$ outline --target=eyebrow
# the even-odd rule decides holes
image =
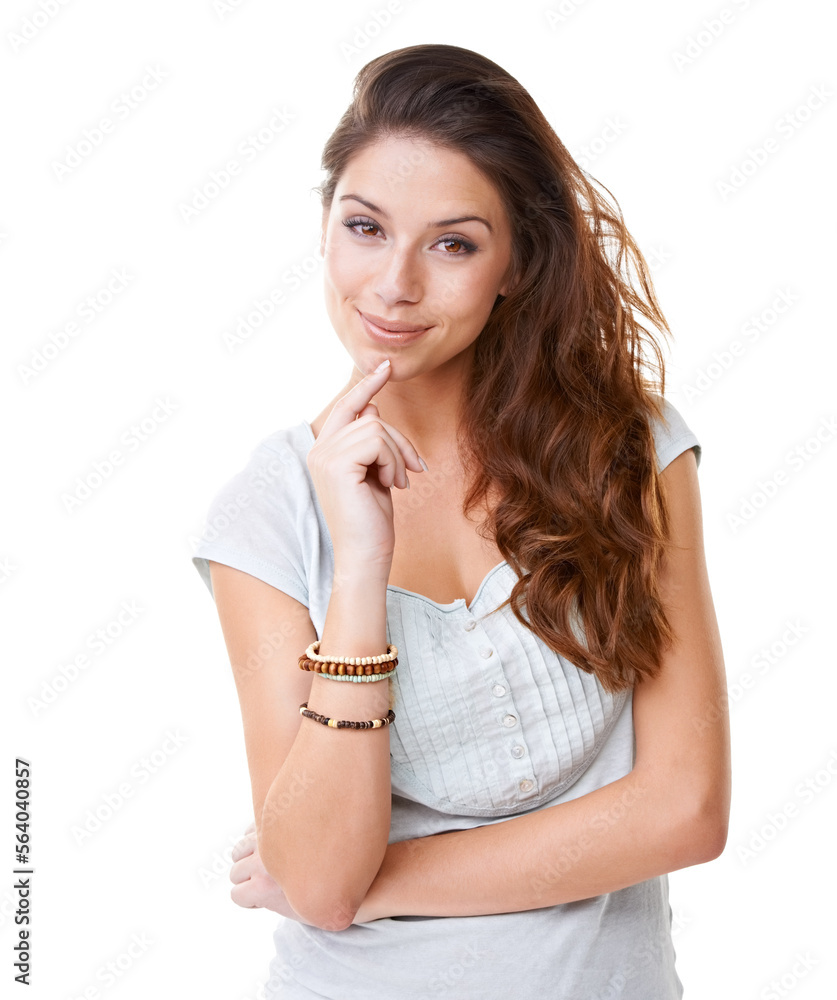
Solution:
[[[428,228],[441,228],[469,221],[477,221],[482,223],[488,228],[489,232],[493,233],[493,228],[490,223],[485,218],[474,215],[465,216],[447,219],[442,220],[428,224]],[[365,206],[372,211],[377,213],[385,218],[389,218],[388,214],[382,209],[365,199],[355,194],[347,194],[340,197],[339,202],[351,199],[357,201]]]

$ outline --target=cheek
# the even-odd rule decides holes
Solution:
[[[437,295],[437,301],[446,315],[460,326],[481,328],[493,304],[495,297],[490,277],[473,273],[454,274],[441,283]]]
[[[338,293],[348,295],[352,294],[366,279],[361,254],[347,252],[345,247],[332,245],[328,248],[324,264],[325,283]]]

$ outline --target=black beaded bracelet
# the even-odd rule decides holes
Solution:
[[[333,728],[363,729],[382,728],[395,721],[395,714],[391,708],[385,718],[366,721],[336,720],[324,716],[307,709],[307,702],[300,705],[300,714],[315,721]]]

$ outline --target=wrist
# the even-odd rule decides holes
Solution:
[[[392,563],[391,559],[381,561],[341,554],[335,556],[335,565],[334,578],[336,582],[369,586],[381,585],[385,588],[388,582]]]

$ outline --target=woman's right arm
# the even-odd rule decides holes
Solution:
[[[327,727],[299,715],[299,705],[307,701],[312,710],[332,718],[361,720],[385,717],[389,707],[389,680],[370,683],[336,682],[299,669],[298,658],[317,635],[306,608],[293,598],[241,571],[211,561],[213,591],[241,707],[259,851],[267,871],[282,888],[292,908],[307,922],[339,931],[351,923],[382,863],[390,831],[391,795],[388,727],[360,731]],[[332,591],[320,649],[350,656],[377,655],[386,649],[386,578],[334,573],[341,584]]]
[[[390,679],[369,683],[338,682],[298,668],[298,659],[317,636],[306,607],[277,589],[231,567],[210,563],[213,591],[238,690],[251,780],[258,848],[264,867],[283,890],[290,905],[305,921],[336,931],[350,926],[384,858],[390,830],[391,790],[388,726],[369,730],[334,729],[299,715],[299,705],[307,700],[310,709],[327,717],[360,721],[384,717],[390,707]],[[335,550],[335,572],[319,652],[336,656],[375,656],[386,652],[386,593],[395,539],[391,487],[407,488],[406,470],[423,471],[416,449],[398,430],[382,421],[371,399],[388,379],[390,368],[365,376],[333,407],[308,455],[308,465]]]

